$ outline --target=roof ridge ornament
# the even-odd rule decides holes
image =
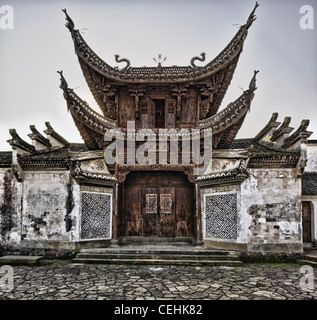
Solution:
[[[193,57],[190,62],[190,63],[193,68],[197,68],[199,66],[196,66],[194,62],[197,60],[202,62],[206,61],[205,60],[206,53],[204,52],[203,51],[200,55],[200,57],[198,56]]]
[[[126,64],[126,66],[120,70],[120,72],[124,72],[125,71],[129,68],[130,68],[131,63],[129,62],[131,61],[125,58],[121,58],[121,60],[119,54],[115,54],[115,61],[118,63],[125,62]]]
[[[61,10],[65,13],[66,17],[67,24],[66,22],[65,26],[71,31],[73,31],[75,27],[75,25],[73,21],[67,13],[66,8]]]
[[[254,70],[254,74],[250,82],[249,87],[249,91],[253,92],[254,91],[257,89],[256,84],[256,74],[260,71],[258,70]]]
[[[162,56],[162,54],[160,53],[159,52],[157,60],[154,56],[153,60],[157,63],[158,63],[158,68],[160,68],[162,63],[166,61],[167,59],[166,55],[163,59]]]
[[[59,73],[61,77],[60,80],[61,82],[60,87],[61,89],[66,90],[68,89],[68,85],[63,75],[63,71],[61,70],[62,71],[57,71],[57,73]]]

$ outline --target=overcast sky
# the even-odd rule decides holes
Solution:
[[[23,0],[19,1],[8,0],[0,3],[12,6],[14,13],[14,29],[0,31],[0,150],[11,150],[6,140],[10,139],[9,128],[15,128],[21,137],[31,143],[28,137],[30,125],[35,125],[41,133],[45,128],[45,121],[49,121],[54,129],[71,142],[82,142],[69,113],[59,85],[59,76],[56,71],[61,69],[70,87],[74,88],[78,95],[89,103],[91,107],[100,112],[87,86],[78,63],[69,31],[65,26],[65,17],[61,9],[65,8],[89,45],[109,65],[123,67],[114,61],[114,54],[130,59],[132,66],[155,66],[153,59],[160,53],[168,58],[163,65],[188,66],[193,56],[206,52],[206,63],[213,59],[229,42],[237,31],[238,25],[244,24],[255,4],[254,0],[152,0],[58,1]],[[232,81],[224,100],[221,109],[241,95],[243,89],[247,89],[254,69],[261,70],[257,77],[257,89],[251,108],[239,133],[237,138],[252,138],[263,128],[270,118],[273,112],[279,112],[279,122],[289,115],[292,119],[291,126],[297,129],[302,119],[310,119],[309,130],[314,132],[310,139],[317,139],[317,0],[259,0],[260,6],[256,11],[257,19],[251,27],[241,56]],[[315,29],[302,29],[299,22],[302,16],[299,9],[304,5],[310,5],[315,11]]]

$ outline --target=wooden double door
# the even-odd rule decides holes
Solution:
[[[194,232],[194,205],[193,207],[194,197],[193,186],[189,183],[185,174],[177,172],[172,173],[156,172],[134,172],[129,174],[124,186],[124,196],[123,233],[125,236],[164,237],[192,237]]]

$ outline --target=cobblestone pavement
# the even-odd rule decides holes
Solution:
[[[40,266],[31,267],[27,266],[13,266],[13,290],[7,292],[0,287],[0,300],[11,300],[116,300],[164,300],[199,300],[203,299],[212,300],[236,300],[291,299],[317,299],[317,291],[312,289],[302,289],[299,280],[305,276],[300,270],[301,266],[294,264],[246,264],[240,267],[215,267],[128,265],[90,265],[76,264],[64,261],[42,261]],[[313,269],[314,276],[316,276],[317,269]]]

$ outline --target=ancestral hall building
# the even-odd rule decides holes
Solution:
[[[157,67],[132,67],[129,60],[115,56],[116,62],[124,62],[122,68],[113,67],[104,61],[89,47],[65,10],[66,19],[80,67],[90,90],[101,112],[95,111],[69,87],[63,72],[59,71],[62,91],[69,111],[84,143],[75,145],[59,135],[48,121],[43,135],[31,124],[29,137],[33,143],[24,142],[14,129],[10,130],[12,152],[0,152],[0,245],[2,249],[29,251],[46,250],[75,251],[80,248],[152,241],[160,243],[182,241],[203,245],[208,248],[223,248],[248,252],[303,252],[302,197],[302,176],[307,160],[307,139],[311,134],[307,129],[309,121],[303,120],[301,126],[292,133],[289,116],[279,123],[277,113],[273,114],[265,127],[254,138],[239,140],[235,139],[251,106],[256,90],[256,70],[250,77],[249,88],[225,108],[219,109],[231,81],[250,28],[255,19],[256,4],[245,24],[241,26],[230,42],[217,57],[203,66],[197,66],[196,61],[205,62],[205,53],[191,59],[188,66],[163,66],[159,60]],[[194,144],[208,161],[199,173]],[[147,144],[153,135],[164,140],[165,159],[160,158],[161,147],[157,143]],[[143,162],[130,160],[126,151],[133,148],[142,154]],[[105,151],[112,147],[114,158],[122,161],[105,161]],[[212,157],[204,142],[212,134]],[[119,132],[122,137],[122,149],[117,148]],[[307,242],[313,242],[315,237],[311,234]],[[135,129],[129,132],[129,124],[133,124]],[[188,149],[181,144],[187,142]]]

